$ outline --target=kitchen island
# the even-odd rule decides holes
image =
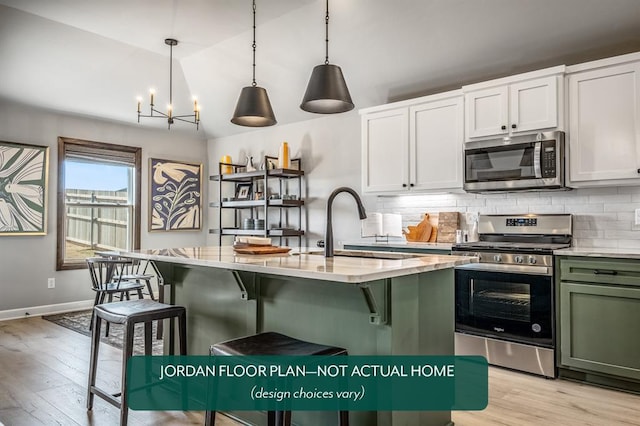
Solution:
[[[454,286],[453,267],[474,261],[467,257],[390,253],[388,258],[378,252],[367,257],[343,257],[325,258],[320,254],[301,251],[277,255],[238,255],[229,247],[192,247],[194,248],[153,249],[120,253],[131,258],[154,260],[166,283],[170,284],[171,302],[187,308],[188,346],[190,355],[206,355],[212,343],[265,331],[275,331],[305,340],[348,348],[349,355],[454,355]],[[351,425],[450,425],[451,411],[395,411],[391,412],[351,412]],[[293,423],[307,425],[335,425],[335,412],[293,412]],[[252,423],[264,424],[262,413],[233,413]]]

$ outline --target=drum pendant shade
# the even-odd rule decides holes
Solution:
[[[341,113],[351,110],[354,106],[341,69],[339,66],[332,64],[322,64],[314,67],[305,93],[300,108],[309,112],[323,114]]]
[[[277,123],[274,113],[271,106],[267,92],[264,88],[257,86],[247,86],[242,89],[231,121],[233,124],[252,127],[261,127],[273,125]]]

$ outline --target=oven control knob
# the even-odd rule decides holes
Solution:
[[[493,258],[494,262],[498,263],[502,261],[502,256],[499,254],[497,254],[493,256]]]
[[[536,257],[532,256],[531,255],[528,259],[528,263],[531,264],[536,264],[537,262],[537,261]]]
[[[515,256],[514,259],[515,263],[522,264],[524,262],[524,258],[521,256]]]

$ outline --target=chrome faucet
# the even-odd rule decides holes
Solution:
[[[367,217],[364,206],[359,196],[355,190],[347,187],[339,187],[332,192],[329,197],[327,203],[327,211],[326,228],[324,244],[324,256],[330,258],[334,256],[334,254],[332,224],[332,206],[334,198],[341,192],[346,192],[352,195],[356,201],[359,215],[361,220]]]

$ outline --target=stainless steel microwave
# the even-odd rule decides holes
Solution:
[[[565,189],[565,170],[564,166],[565,140],[564,132],[557,131],[517,137],[471,142],[465,143],[464,154],[464,191],[471,192],[507,191],[526,190]]]

